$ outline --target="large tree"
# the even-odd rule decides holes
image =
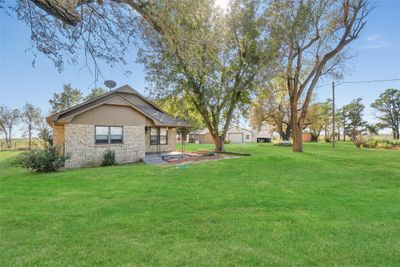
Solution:
[[[52,109],[51,112],[59,112],[63,110],[68,109],[82,101],[82,92],[78,89],[72,87],[71,84],[64,84],[62,92],[53,94],[53,98],[49,100]]]
[[[382,93],[376,101],[371,104],[371,107],[375,109],[377,112],[374,116],[379,119],[381,128],[390,128],[392,131],[393,139],[400,139],[400,90],[391,88],[386,90]]]
[[[287,88],[290,98],[290,103],[293,143],[292,151],[297,152],[303,151],[302,138],[302,131],[314,90],[319,80],[326,74],[337,74],[337,67],[344,63],[346,58],[344,50],[352,41],[358,38],[366,23],[366,18],[370,10],[369,0],[274,0],[268,6],[267,15],[267,25],[271,31],[271,37],[281,45],[281,51],[284,77],[287,82]]]
[[[25,124],[25,131],[28,136],[28,141],[29,139],[28,145],[30,150],[32,143],[32,132],[39,129],[39,124],[40,124],[42,120],[42,116],[40,108],[33,106],[32,104],[26,103],[22,110],[21,117],[22,122]]]
[[[184,1],[170,19],[169,24],[173,34],[160,35],[150,31],[147,35],[147,48],[142,50],[140,54],[140,60],[145,66],[151,94],[163,97],[184,93],[201,116],[204,124],[212,135],[216,151],[224,151],[224,141],[228,130],[237,110],[248,106],[251,94],[260,83],[260,78],[265,65],[270,55],[262,34],[257,10],[258,6],[254,1],[237,1],[233,3],[228,14],[220,12],[208,1]]]
[[[17,109],[11,109],[7,107],[3,106],[0,106],[0,133],[3,133],[5,138],[6,144],[8,148],[11,148],[12,142],[12,131],[15,125],[19,122],[20,118],[20,111]]]
[[[223,143],[231,121],[237,109],[247,102],[263,69],[261,66],[271,54],[265,51],[268,43],[260,41],[264,36],[260,31],[261,22],[258,17],[261,13],[257,9],[260,2],[250,0],[234,1],[227,15],[215,8],[214,1],[208,0],[167,1],[157,0],[152,1],[124,0],[99,1],[83,0],[68,1],[64,0],[19,0],[15,9],[18,17],[28,23],[31,29],[33,46],[50,57],[61,71],[66,57],[73,63],[77,60],[77,50],[84,49],[85,53],[94,63],[96,71],[96,59],[105,59],[109,64],[125,63],[124,56],[130,45],[140,36],[144,37],[146,49],[142,50],[142,57],[148,71],[147,79],[151,82],[155,81],[153,73],[157,73],[160,81],[164,79],[165,83],[155,82],[161,86],[153,89],[164,95],[177,94],[175,90],[183,88],[191,101],[201,115],[204,123],[212,134],[217,151],[223,150]]]

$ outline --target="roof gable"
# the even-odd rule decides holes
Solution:
[[[69,123],[77,115],[104,104],[122,105],[129,106],[141,113],[145,116],[152,120],[155,125],[177,126],[184,127],[190,126],[185,122],[174,118],[169,115],[163,110],[155,104],[147,99],[145,97],[128,85],[124,85],[103,95],[97,97],[77,105],[69,109],[53,114],[46,118],[49,124],[53,125],[55,123]],[[140,105],[127,98],[127,95],[133,95],[141,99]]]

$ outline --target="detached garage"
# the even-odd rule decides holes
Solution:
[[[253,134],[253,132],[249,130],[237,127],[235,127],[228,130],[226,139],[230,141],[232,143],[243,143],[252,142]]]
[[[237,127],[233,128],[229,129],[226,136],[226,140],[228,140],[232,143],[243,143],[252,142],[254,137],[253,131]],[[189,133],[189,142],[191,143],[212,144],[213,140],[211,135],[208,130],[209,129],[204,129],[200,130],[196,130]]]

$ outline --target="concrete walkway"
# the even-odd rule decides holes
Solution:
[[[167,162],[165,161],[164,161],[162,157],[168,156],[179,155],[183,153],[176,151],[171,152],[158,154],[154,153],[150,153],[145,155],[144,162],[147,164],[164,164]]]

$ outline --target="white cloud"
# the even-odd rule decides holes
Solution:
[[[360,46],[360,48],[367,49],[378,49],[387,48],[391,47],[391,43],[382,35],[374,34],[376,35],[370,35],[366,37],[364,44]]]

